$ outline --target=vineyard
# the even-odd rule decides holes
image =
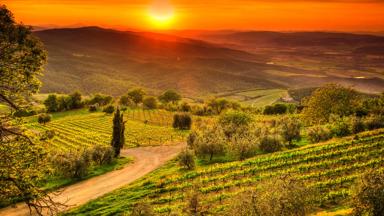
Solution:
[[[26,125],[29,128],[41,134],[48,130],[53,130],[55,134],[53,139],[46,141],[49,148],[57,150],[67,150],[81,148],[99,144],[109,145],[110,143],[112,130],[112,116],[102,113],[82,114],[78,115],[70,115],[58,118],[49,123],[44,125],[33,122]],[[174,128],[149,125],[136,121],[128,120],[126,124],[125,137],[126,143],[125,147],[131,147],[153,145],[157,145],[170,144],[174,142],[178,142],[183,140],[185,136],[185,132],[174,130]]]
[[[351,137],[329,142],[306,146],[298,149],[271,154],[262,155],[243,161],[210,165],[198,166],[196,170],[188,171],[178,168],[173,162],[138,181],[126,187],[94,201],[68,214],[101,215],[113,215],[128,211],[138,200],[147,200],[154,208],[156,213],[180,212],[185,205],[185,197],[192,190],[199,190],[203,197],[203,205],[209,206],[211,213],[220,213],[227,207],[231,197],[241,192],[255,187],[259,181],[286,174],[303,181],[309,187],[317,188],[321,193],[318,199],[318,205],[333,205],[345,200],[351,195],[351,187],[358,176],[369,168],[384,169],[384,129],[359,134],[359,137]]]
[[[163,110],[155,109],[157,110],[155,110],[154,110],[132,109],[134,110],[128,110],[124,112],[126,118],[130,119],[128,120],[139,121],[143,123],[160,126],[172,126],[173,117],[173,113]]]

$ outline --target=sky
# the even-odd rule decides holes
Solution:
[[[124,30],[129,29],[153,30],[160,29],[169,29],[184,30],[188,29],[201,30],[245,30],[310,31],[316,30],[337,31],[384,31],[384,0],[60,0],[0,0],[0,4],[5,4],[14,14],[17,21],[33,26],[54,27],[88,26],[93,25]]]

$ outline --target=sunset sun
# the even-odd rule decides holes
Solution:
[[[169,28],[172,23],[175,17],[174,8],[171,3],[167,0],[154,0],[150,6],[149,5],[148,15],[154,27],[159,28]]]

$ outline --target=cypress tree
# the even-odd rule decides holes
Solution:
[[[123,114],[120,114],[120,110],[118,107],[114,115],[113,122],[113,128],[111,145],[113,148],[115,153],[115,157],[118,157],[120,154],[120,149],[124,146],[125,140],[124,134],[125,128],[125,123],[123,120]]]

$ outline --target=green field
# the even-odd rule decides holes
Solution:
[[[243,191],[249,190],[261,180],[285,174],[289,174],[295,178],[302,180],[310,187],[318,188],[322,195],[318,198],[319,205],[328,206],[339,204],[351,194],[351,188],[356,178],[369,168],[383,169],[384,163],[383,153],[384,149],[384,130],[371,131],[360,134],[361,139],[355,140],[350,137],[331,142],[312,145],[293,150],[258,156],[244,161],[210,165],[199,165],[196,170],[188,171],[178,168],[174,161],[132,184],[89,203],[69,214],[72,215],[114,215],[129,211],[134,203],[141,200],[147,200],[154,208],[156,213],[180,212],[185,205],[184,200],[185,195],[192,189],[192,185],[200,185],[199,190],[203,196],[203,205],[207,205],[214,214],[224,211],[233,196]]]
[[[148,124],[160,126],[165,126],[170,127],[172,126],[173,118],[174,113],[163,110],[157,110],[159,109],[153,110],[133,109],[132,110],[128,110],[124,112],[125,117],[130,120],[137,121]]]
[[[53,120],[45,125],[40,124],[36,122],[36,117],[30,118],[28,123],[25,125],[34,132],[41,133],[47,130],[54,130],[56,134],[52,140],[47,141],[48,148],[58,150],[69,150],[79,148],[87,147],[98,144],[109,145],[110,143],[112,131],[112,115],[108,115],[104,113],[90,113],[86,110],[76,110],[67,112],[55,113],[52,118]],[[154,145],[164,145],[182,141],[187,132],[176,130],[170,127],[157,126],[147,124],[137,121],[128,120],[126,123],[126,128],[125,133],[126,143],[125,147],[130,147]]]
[[[231,100],[238,101],[246,105],[250,105],[254,107],[264,107],[264,106],[272,104],[276,102],[281,98],[287,95],[287,90],[279,89],[251,89],[253,90],[237,91],[222,93],[215,96],[225,98]]]

